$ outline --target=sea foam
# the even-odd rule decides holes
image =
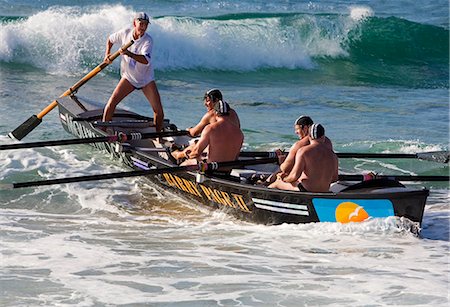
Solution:
[[[309,69],[315,68],[314,57],[341,57],[347,55],[347,51],[341,46],[351,29],[357,25],[354,16],[359,9],[353,9],[350,14],[341,16],[305,14],[275,14],[266,16],[252,15],[235,16],[231,15],[205,18],[197,17],[162,16],[153,18],[148,30],[154,39],[154,65],[156,69],[165,70],[193,69],[247,71],[264,68]],[[3,43],[0,47],[0,61],[26,63],[55,74],[75,74],[97,64],[103,59],[106,40],[109,34],[125,27],[131,27],[132,17],[135,12],[121,5],[92,7],[79,10],[75,7],[53,7],[23,19],[0,24],[0,38]],[[367,8],[360,16],[370,15]],[[118,60],[113,66],[118,68]]]

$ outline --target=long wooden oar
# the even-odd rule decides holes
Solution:
[[[132,140],[155,138],[163,137],[176,136],[189,135],[189,132],[186,130],[182,130],[178,131],[153,132],[147,133],[134,133],[128,134],[120,133],[117,135],[99,137],[81,138],[61,140],[48,141],[21,143],[0,145],[0,150],[23,149],[43,147],[47,147],[64,145],[83,144],[97,143],[108,142],[121,142],[121,143]]]
[[[449,151],[436,151],[434,152],[426,152],[410,154],[398,153],[336,153],[339,158],[392,158],[396,159],[400,158],[417,159],[430,161],[442,163],[449,163],[450,157]],[[276,156],[276,152],[255,152],[250,151],[246,152],[241,152],[240,155],[242,157],[271,157]]]
[[[56,107],[58,103],[57,103],[56,99],[51,103],[39,113],[37,115],[33,115],[29,118],[23,123],[14,130],[8,134],[9,138],[20,140],[30,133],[30,132],[42,122],[42,118],[48,113]],[[63,93],[60,97],[68,96],[75,92],[83,85],[89,80],[96,75],[102,70],[110,64],[103,62],[95,68],[70,88]],[[125,50],[129,48],[135,41],[131,41],[124,45],[116,52],[109,56],[111,62],[115,59],[120,55],[121,50]]]
[[[190,171],[199,171],[203,172],[208,171],[213,171],[225,167],[239,167],[247,165],[252,165],[274,163],[279,160],[276,158],[255,158],[255,159],[231,161],[225,162],[199,163],[198,165],[184,166],[179,166],[145,170],[140,170],[94,175],[90,175],[74,177],[70,177],[55,179],[35,181],[15,183],[6,183],[0,184],[0,190],[16,189],[21,188],[37,186],[41,186],[89,181],[123,178],[130,177],[154,175],[166,173],[176,173]]]
[[[374,177],[377,179],[390,179],[400,181],[409,181],[413,182],[424,181],[442,181],[442,182],[450,180],[450,176],[444,176],[430,175],[432,176],[424,175],[422,176],[420,175],[377,175]],[[339,175],[339,180],[348,181],[363,181],[364,179],[364,175]]]

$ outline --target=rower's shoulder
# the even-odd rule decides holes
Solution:
[[[303,147],[304,147],[310,144],[309,140],[307,139],[309,138],[301,138],[303,139],[296,141],[298,142],[295,142],[291,148],[291,152],[292,150],[296,151]]]

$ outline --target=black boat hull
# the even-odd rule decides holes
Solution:
[[[412,221],[419,227],[422,221],[425,204],[429,193],[428,189],[409,189],[399,183],[388,180],[375,181],[367,184],[360,183],[358,188],[335,193],[314,193],[276,190],[243,182],[239,177],[232,177],[222,178],[218,176],[209,176],[195,172],[184,172],[174,174],[169,172],[147,177],[165,189],[170,189],[186,198],[210,208],[222,210],[244,220],[266,224],[324,222],[357,222],[366,220],[370,218],[384,218],[392,216],[404,217]],[[65,130],[74,135],[81,138],[100,136],[105,136],[104,132],[93,126],[92,122],[100,119],[102,110],[80,101],[76,96],[59,98],[58,101],[61,123]],[[166,153],[147,152],[142,148],[155,147],[154,142],[147,140],[132,144],[127,151],[116,151],[116,144],[105,143],[91,144],[97,148],[106,151],[129,167],[139,169],[161,168],[175,166]],[[117,110],[114,117],[129,119],[150,119],[128,111]],[[132,131],[141,132],[142,128],[131,128]],[[173,125],[169,126],[166,121],[166,129],[173,129]]]

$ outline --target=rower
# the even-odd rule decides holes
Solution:
[[[260,179],[259,182],[265,185],[268,185],[276,180],[277,176],[279,176],[282,178],[286,177],[290,172],[294,166],[295,158],[297,153],[301,148],[310,144],[309,133],[310,128],[314,123],[311,117],[304,115],[302,115],[296,119],[294,123],[294,132],[299,136],[299,140],[293,144],[289,151],[288,155],[283,154],[281,150],[276,151],[279,158],[279,162],[280,166],[279,170],[268,176],[265,182]],[[325,136],[325,140],[324,144],[333,150],[333,146],[331,140]]]
[[[223,101],[223,95],[219,89],[214,88],[205,92],[203,99],[204,105],[206,108],[206,112],[201,119],[198,124],[193,127],[187,129],[191,137],[198,137],[202,132],[207,125],[211,124],[216,122],[216,118],[215,114],[214,107],[219,101]],[[191,152],[195,144],[192,144],[183,149],[182,150],[182,146],[175,144],[172,148],[172,156],[176,159],[183,160],[187,151]],[[232,122],[240,129],[240,121],[236,111],[229,107],[229,117]],[[199,141],[195,140],[194,142]],[[229,106],[227,102],[228,108]]]
[[[338,159],[336,155],[326,142],[325,131],[324,127],[320,124],[314,124],[310,127],[309,134],[309,144],[297,151],[292,169],[286,177],[277,176],[277,180],[270,185],[269,188],[276,188],[286,190],[309,192],[329,192],[330,184],[338,180]]]
[[[243,142],[244,136],[240,128],[236,124],[235,120],[230,115],[230,108],[227,102],[220,100],[214,105],[214,118],[215,122],[208,125],[203,129],[199,140],[192,148],[192,150],[187,150],[183,151],[186,159],[181,165],[190,165],[197,164],[199,161],[210,162],[216,162],[233,161],[238,159]],[[208,146],[208,152],[207,157],[204,161],[202,154]]]

